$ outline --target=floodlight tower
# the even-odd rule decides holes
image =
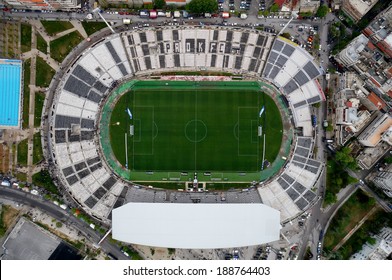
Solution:
[[[92,13],[98,13],[98,14],[103,20],[112,32],[113,33],[115,34],[116,33],[113,29],[105,19],[102,15],[100,11],[100,8],[98,7],[92,11],[94,12]]]

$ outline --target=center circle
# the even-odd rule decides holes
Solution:
[[[195,143],[203,141],[206,138],[207,134],[207,127],[203,121],[199,120],[191,120],[186,124],[185,129],[185,135],[187,139],[191,142]]]

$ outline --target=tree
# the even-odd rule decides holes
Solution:
[[[189,9],[191,13],[201,14],[205,13],[209,13],[214,12],[218,9],[218,4],[216,0],[192,0],[189,4]]]
[[[166,5],[165,0],[154,0],[154,7],[157,9],[161,9]]]
[[[279,8],[280,8],[278,4],[276,3],[274,3],[270,8],[270,12],[279,12]]]
[[[339,151],[337,152],[335,156],[335,160],[344,168],[348,168],[353,170],[357,169],[358,166],[356,160],[351,155],[351,149],[348,147],[344,147]]]
[[[326,190],[324,201],[325,205],[329,205],[335,203],[337,201],[337,197],[336,194],[333,193],[328,190]]]
[[[147,3],[149,4],[144,4],[144,8],[150,10],[154,8],[152,7],[154,7],[152,3]]]
[[[326,131],[331,132],[333,131],[333,127],[330,121],[329,120],[328,125],[326,129]]]
[[[329,10],[328,6],[324,5],[321,5],[318,9],[316,13],[316,16],[322,18],[326,16]]]
[[[283,37],[289,39],[291,39],[291,34],[286,32],[280,35]]]
[[[385,163],[390,164],[392,163],[392,156],[389,156],[385,158]]]
[[[372,245],[376,244],[376,239],[371,237],[369,237],[368,236],[367,241],[370,245]]]
[[[336,73],[336,69],[333,67],[329,67],[328,69],[329,73],[334,74]]]

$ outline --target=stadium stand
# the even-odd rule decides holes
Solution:
[[[221,27],[198,28],[194,27],[169,27],[155,29],[150,28],[127,31],[109,36],[96,43],[74,61],[57,88],[49,116],[51,154],[58,178],[85,211],[106,223],[110,223],[112,209],[128,202],[206,203],[263,203],[281,211],[281,221],[287,220],[308,208],[316,196],[311,190],[322,168],[320,163],[311,159],[313,140],[308,137],[300,137],[296,140],[294,154],[279,177],[261,186],[243,191],[216,192],[206,193],[169,191],[141,187],[125,182],[114,174],[101,157],[97,129],[97,123],[102,103],[111,90],[122,81],[136,76],[147,75],[157,72],[183,70],[201,70],[222,71],[247,75],[258,78],[264,77],[284,92],[290,105],[296,126],[303,127],[303,136],[311,136],[311,131],[305,128],[311,121],[308,105],[323,100],[322,93],[315,79],[320,74],[309,54],[297,46],[280,38],[276,39],[263,32],[247,29],[238,29],[232,30]]]
[[[284,93],[293,114],[295,125],[302,128],[304,136],[312,136],[312,129],[310,116],[309,105],[317,103],[321,101],[325,101],[325,96],[316,78],[321,75],[319,68],[314,62],[312,56],[303,49],[294,43],[282,37],[278,37],[275,41],[270,52],[265,69],[264,68],[263,77],[270,81]]]
[[[125,199],[126,203],[131,202],[138,202],[153,203],[157,202],[164,203],[263,203],[258,193],[256,188],[251,188],[244,190],[221,192],[205,192],[201,193],[197,192],[182,192],[169,190],[151,189],[135,185],[128,190]]]
[[[162,29],[140,30],[133,32],[126,32],[121,35],[132,66],[138,72],[152,72],[152,71],[176,68],[183,69],[189,67],[199,67],[205,69],[232,72],[248,72],[260,76],[268,52],[272,42],[266,34],[250,30],[227,30],[223,28],[217,30],[213,28],[209,29],[201,29],[194,27],[187,27],[187,29],[167,28]]]
[[[311,159],[314,144],[313,142],[313,138],[307,137],[297,137],[294,150],[292,157],[285,167],[283,172],[271,182],[261,185],[258,189],[264,204],[265,204],[281,211],[281,221],[283,222],[288,220],[292,217],[294,217],[305,211],[311,206],[317,196],[311,189],[315,184],[322,170],[322,166],[321,162]]]

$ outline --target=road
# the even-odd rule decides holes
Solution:
[[[310,240],[311,244],[311,251],[313,256],[317,256],[317,245],[319,241],[321,242],[323,241],[319,239],[321,230],[325,233],[328,227],[331,220],[338,210],[346,201],[358,188],[354,185],[350,185],[341,191],[341,194],[336,203],[328,207],[324,212],[321,210],[322,204],[322,199],[315,205],[311,211],[312,215],[306,227],[299,253],[298,252],[299,259],[303,259],[306,252],[307,245]]]
[[[97,244],[102,237],[102,236],[92,229],[88,224],[77,218],[68,212],[53,204],[52,202],[44,200],[40,197],[18,190],[4,187],[0,187],[0,196],[5,199],[11,200],[18,203],[26,205],[33,208],[37,208],[56,219],[60,221],[77,229],[87,237],[90,242]],[[120,248],[106,240],[104,240],[100,245],[103,251],[109,252],[115,256],[120,260],[124,260],[129,259],[121,252]]]
[[[299,26],[306,26],[308,27],[317,25],[319,28],[320,44],[323,49],[319,52],[321,65],[324,70],[328,69],[328,61],[329,51],[327,48],[328,27],[328,23],[337,18],[332,14],[328,14],[326,18],[321,20],[294,20],[290,23],[290,27],[286,28],[284,32],[288,32],[302,43],[306,43],[309,29],[299,32],[298,29]],[[256,24],[268,27],[274,28],[277,34],[283,28],[281,25],[285,24],[290,20],[287,18],[267,18],[261,19],[257,18],[258,6],[259,1],[253,0],[251,10],[248,11],[250,15],[247,19],[241,19],[237,17],[230,17],[225,24],[235,26],[253,26]],[[77,13],[57,12],[47,13],[25,12],[7,12],[1,11],[2,18],[6,20],[18,19],[25,20],[33,19],[44,20],[85,20],[88,13]],[[103,13],[104,18],[113,25],[118,26],[122,24],[123,19],[131,19],[133,24],[125,27],[130,29],[143,23],[147,23],[151,26],[166,24],[174,24],[173,19],[160,17],[155,19],[141,18],[136,15],[123,15],[107,13]],[[199,25],[200,23],[207,24],[222,24],[222,18],[196,18],[191,20],[185,19],[179,19],[179,22],[186,24]],[[93,14],[93,19],[90,21],[102,21],[97,14]],[[239,6],[239,1],[235,4]]]

